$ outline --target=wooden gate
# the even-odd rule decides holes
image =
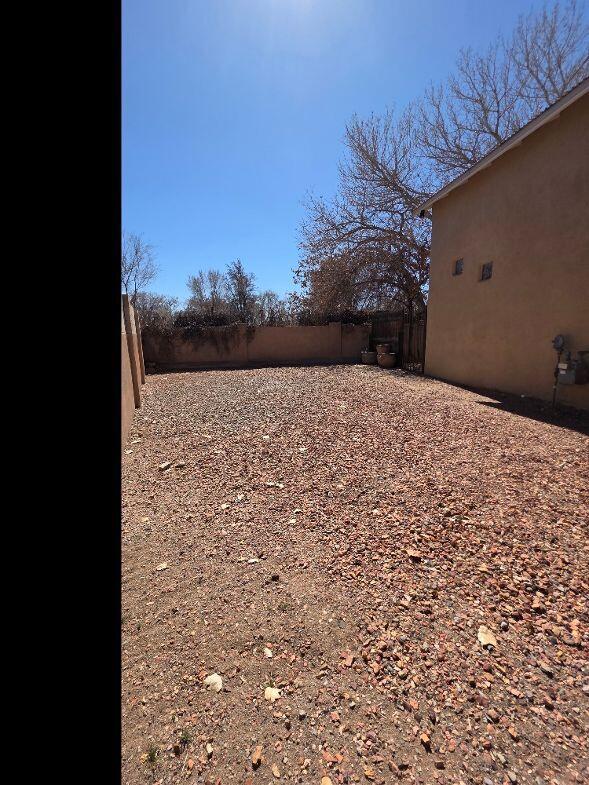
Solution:
[[[372,331],[371,342],[373,350],[377,343],[391,343],[391,351],[398,354],[397,365],[407,370],[419,373],[424,373],[425,352],[427,319],[427,310],[415,312],[403,311],[375,315],[372,319]]]

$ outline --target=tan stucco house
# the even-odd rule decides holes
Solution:
[[[589,362],[589,79],[584,81],[422,205],[419,213],[432,209],[432,241],[425,370],[428,375],[470,386],[521,394],[547,400],[552,399],[555,368],[558,358],[551,341],[560,333],[566,340],[560,362],[565,363],[570,350],[572,363],[560,371],[556,401],[589,410],[589,383],[569,383],[585,379],[583,361]]]

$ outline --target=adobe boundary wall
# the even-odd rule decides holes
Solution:
[[[145,364],[153,364],[162,370],[209,368],[233,368],[253,366],[271,366],[360,362],[362,350],[368,347],[372,326],[368,324],[356,325],[334,322],[323,326],[248,326],[244,324],[236,324],[225,327],[203,328],[202,334],[191,338],[173,337],[144,332],[142,336]]]
[[[127,295],[122,295],[121,310],[122,321],[121,330],[121,442],[122,448],[127,439],[133,419],[134,410],[141,406],[141,387],[145,382],[145,370],[140,326],[138,317]]]

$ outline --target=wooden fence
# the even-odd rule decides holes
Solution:
[[[416,312],[402,311],[372,317],[372,331],[371,342],[373,347],[380,343],[392,343],[392,348],[398,355],[398,365],[408,370],[420,373],[424,371],[427,318],[427,312],[425,308],[423,311]]]

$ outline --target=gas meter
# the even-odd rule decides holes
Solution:
[[[560,360],[565,347],[565,339],[563,335],[559,334],[553,339],[552,343],[553,347],[557,353],[557,361],[554,373],[554,379],[552,405],[554,406],[556,397],[557,387],[560,384],[567,385],[584,384],[589,382],[589,350],[578,351],[578,359],[571,359],[571,351],[568,351],[564,362]]]
[[[588,378],[586,365],[582,362],[583,358],[579,359],[571,359],[571,355],[568,351],[565,362],[558,362],[558,383],[568,385],[579,384],[583,384],[587,382]],[[578,354],[585,354],[584,352]]]

